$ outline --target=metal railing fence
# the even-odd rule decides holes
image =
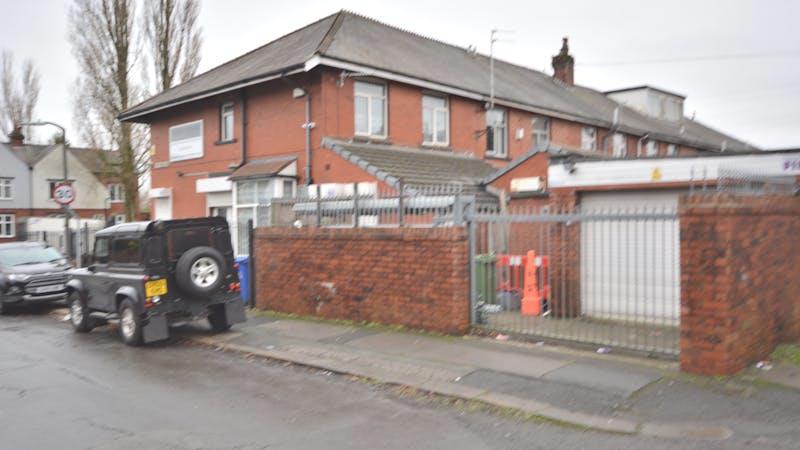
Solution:
[[[664,208],[595,210],[530,208],[498,212],[477,212],[469,216],[470,223],[473,323],[492,330],[541,338],[620,348],[664,355],[676,355],[678,350],[679,303],[680,291],[678,218],[676,210]]]

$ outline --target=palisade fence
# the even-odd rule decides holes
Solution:
[[[469,264],[472,324],[492,331],[552,340],[621,348],[674,357],[678,353],[680,287],[678,218],[676,210],[667,208],[586,210],[578,208],[501,208],[485,194],[456,184],[443,186],[407,186],[397,189],[359,192],[359,184],[343,192],[322,192],[318,190],[297,198],[274,199],[256,209],[253,220],[257,226],[332,227],[438,227],[467,226],[469,231],[470,260]],[[237,226],[237,249],[240,254],[248,254],[247,222]]]
[[[79,230],[71,230],[69,241],[65,240],[65,233],[62,229],[58,231],[28,230],[23,226],[19,226],[16,234],[19,241],[41,242],[59,250],[60,253],[71,259],[75,260],[78,246],[80,246],[81,259],[84,262],[88,260],[93,251],[94,239],[94,235],[98,230],[87,225],[82,226]],[[70,248],[66,249],[69,242]]]
[[[543,208],[515,208],[500,212],[479,212],[469,215],[474,324],[491,330],[537,338],[632,350],[656,355],[673,356],[678,354],[680,286],[679,223],[675,208],[620,209]]]
[[[460,184],[430,185],[401,185],[397,188],[376,189],[372,183],[344,185],[340,191],[327,191],[317,186],[297,197],[271,199],[268,203],[256,205],[252,220],[256,227],[280,226],[345,228],[372,227],[448,227],[463,224],[466,207],[474,202],[478,193]],[[237,254],[246,255],[249,249],[247,220],[240,220],[236,225]],[[490,211],[494,207],[492,202],[487,202],[481,207]]]

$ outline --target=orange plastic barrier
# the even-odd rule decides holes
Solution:
[[[523,297],[521,301],[521,315],[532,315],[537,316],[541,314],[542,310],[542,303],[538,287],[538,282],[536,262],[536,256],[534,250],[529,250],[525,258],[525,280],[523,293]]]

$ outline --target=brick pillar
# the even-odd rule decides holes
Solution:
[[[800,197],[758,197],[698,196],[682,198],[680,215],[681,289],[681,320],[680,361],[682,370],[705,375],[724,375],[733,374],[770,354],[778,343],[800,339],[800,230]]]

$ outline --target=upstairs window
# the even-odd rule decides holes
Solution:
[[[550,122],[548,118],[544,117],[537,117],[533,119],[532,128],[532,142],[535,149],[546,149],[550,142]]]
[[[581,131],[581,150],[588,151],[596,151],[597,147],[597,132],[596,128],[592,127],[583,127]]]
[[[654,140],[649,140],[646,145],[646,156],[650,157],[657,156],[658,156],[659,146],[658,142]]]
[[[386,89],[385,85],[360,81],[356,81],[354,86],[355,92],[355,134],[365,136],[386,137]]]
[[[618,158],[622,158],[627,156],[627,139],[625,135],[621,133],[615,133],[613,136],[613,156]]]
[[[178,161],[203,157],[203,124],[202,120],[174,126],[169,128],[169,149],[170,161]]]
[[[494,157],[505,157],[507,154],[507,135],[506,110],[495,108],[486,111],[486,155]]]
[[[234,103],[226,103],[221,106],[220,113],[220,141],[225,142],[234,141]]]
[[[0,200],[9,200],[13,199],[13,178],[0,178]]]
[[[667,145],[666,154],[669,156],[674,156],[678,154],[678,149],[676,144],[669,144]]]
[[[446,145],[449,143],[449,115],[448,102],[446,98],[434,96],[424,95],[422,99],[423,144]]]
[[[122,184],[116,183],[112,184],[109,184],[108,187],[109,194],[108,195],[110,202],[120,202],[124,201],[124,192]]]

